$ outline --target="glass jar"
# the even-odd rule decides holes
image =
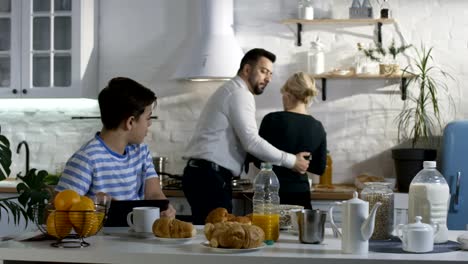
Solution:
[[[382,182],[366,182],[364,188],[361,193],[361,198],[369,203],[369,208],[373,208],[374,205],[378,202],[382,203],[381,207],[377,210],[376,214],[375,223],[375,228],[371,240],[383,240],[390,239],[391,237],[394,226],[394,193],[390,187],[392,183]]]

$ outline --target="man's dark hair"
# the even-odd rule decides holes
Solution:
[[[156,101],[157,98],[154,92],[130,78],[122,77],[117,77],[110,80],[108,84],[99,94],[98,99],[101,116],[101,120],[105,129],[117,129],[121,122],[132,116],[133,116],[138,120],[141,115],[144,111],[146,107]]]
[[[239,71],[238,69],[238,74],[242,71],[243,67],[247,64],[251,65],[255,65],[261,57],[265,57],[271,61],[273,63],[274,63],[276,59],[276,55],[264,49],[259,48],[255,48],[250,50],[244,55],[244,56],[241,61]]]

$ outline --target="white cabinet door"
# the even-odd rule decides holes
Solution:
[[[1,92],[0,97],[45,98],[96,98],[97,94],[97,19],[97,2],[92,0],[11,0],[12,8],[11,15],[13,22],[11,26],[12,42],[17,41],[16,45],[11,45],[17,50],[11,50],[10,66],[16,69],[11,71],[19,76],[12,81],[12,87]],[[0,30],[2,30],[2,25],[0,20]]]
[[[0,97],[5,98],[15,98],[20,96],[19,90],[20,86],[21,70],[20,64],[21,42],[20,30],[21,26],[21,1],[7,0],[0,0]]]

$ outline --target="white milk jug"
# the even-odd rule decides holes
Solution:
[[[410,184],[409,191],[408,217],[409,223],[413,223],[416,216],[422,216],[422,222],[429,224],[438,224],[439,230],[434,238],[434,243],[444,243],[448,241],[447,215],[450,196],[449,186],[440,172],[436,168],[436,161],[424,161],[423,168],[415,177]]]
[[[358,198],[357,192],[353,192],[353,198],[349,200],[341,202],[337,202],[334,204],[342,206],[342,231],[340,232],[335,224],[333,217],[333,210],[334,206],[330,207],[329,212],[331,225],[335,233],[337,233],[342,237],[341,246],[343,253],[354,254],[367,254],[369,246],[368,242],[374,230],[375,218],[377,209],[383,204],[379,202],[376,203],[369,213],[369,203]]]

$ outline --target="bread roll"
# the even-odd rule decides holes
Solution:
[[[190,223],[186,222],[180,220],[167,217],[161,217],[154,222],[152,228],[154,235],[158,237],[167,238],[188,238],[196,236],[196,230],[194,226]]]

